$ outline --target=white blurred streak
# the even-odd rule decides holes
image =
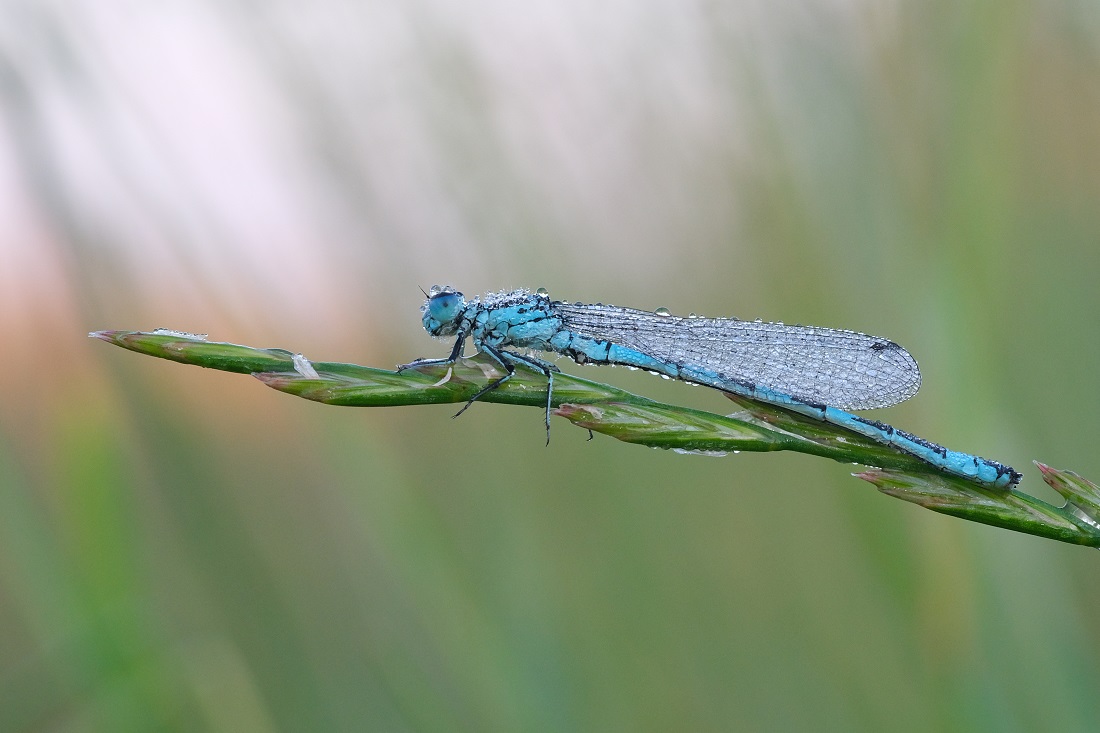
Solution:
[[[682,216],[694,207],[689,178],[706,170],[705,160],[722,157],[740,142],[727,76],[715,75],[711,30],[703,6],[676,2],[650,3],[643,8],[632,2],[601,3],[598,13],[585,3],[529,4],[492,3],[492,23],[458,11],[456,4],[436,4],[464,36],[495,94],[491,118],[516,165],[561,219],[580,219],[578,255],[597,246],[597,264],[640,265],[640,278],[678,256],[672,244],[682,237]],[[654,210],[673,215],[655,229]],[[649,258],[627,257],[644,250]]]

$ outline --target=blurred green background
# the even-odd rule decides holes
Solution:
[[[1093,0],[668,2],[183,2],[0,0],[0,322],[5,370],[0,394],[0,731],[34,731],[1093,730],[1100,713],[1098,553],[937,515],[878,494],[843,465],[792,454],[693,457],[595,439],[557,419],[549,448],[537,410],[478,404],[454,422],[450,406],[376,410],[324,407],[270,391],[251,379],[144,358],[84,337],[90,329],[171,327],[256,346],[283,346],[313,358],[386,366],[448,351],[419,327],[420,286],[451,282],[465,292],[546,286],[554,297],[859,329],[899,340],[919,358],[925,378],[920,396],[880,417],[951,447],[1005,461],[1026,472],[1022,489],[1054,502],[1030,462],[1033,458],[1100,479],[1100,385],[1094,375],[1100,354],[1100,6]],[[561,366],[662,400],[729,412],[719,395],[635,373]]]

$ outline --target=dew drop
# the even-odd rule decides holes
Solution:
[[[688,315],[689,320],[690,319],[695,319],[699,317],[696,313],[692,312]]]
[[[540,286],[536,291],[536,295],[543,297],[549,297],[549,293],[547,289]]]
[[[439,285],[432,285],[429,291],[429,296],[434,296],[443,291],[443,287]]]
[[[723,457],[727,455],[727,452],[723,451],[711,451],[698,449],[694,449],[672,448],[673,452],[684,455],[695,455],[711,457]]]
[[[206,341],[208,338],[208,334],[200,334],[164,328],[156,328],[151,332],[156,335],[165,335],[194,340]]]
[[[672,315],[668,308],[663,307],[655,309],[654,313],[659,316],[665,317],[669,317]]]

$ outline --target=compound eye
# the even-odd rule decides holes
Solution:
[[[428,308],[431,315],[435,320],[442,324],[449,323],[455,320],[463,302],[463,297],[461,293],[453,292],[442,292],[431,297],[428,302]]]

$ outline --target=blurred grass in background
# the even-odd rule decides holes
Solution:
[[[448,407],[342,411],[280,396],[246,378],[146,360],[84,338],[89,329],[175,327],[226,340],[381,366],[447,352],[419,329],[420,286],[450,282],[467,292],[545,285],[554,297],[852,328],[896,338],[920,359],[926,383],[919,397],[882,417],[946,445],[1011,463],[1028,474],[1022,488],[1053,501],[1028,462],[1033,458],[1100,478],[1097,314],[1100,304],[1100,8],[1094,2],[519,3],[64,3],[3,0],[0,28],[0,316],[7,376],[0,384],[0,730],[1045,730],[1090,730],[1099,713],[1097,553],[950,519],[887,500],[832,463],[797,455],[682,456],[587,437],[558,420],[548,449],[537,411],[478,404],[455,422]],[[622,371],[563,366],[659,399],[723,410],[719,395]]]

